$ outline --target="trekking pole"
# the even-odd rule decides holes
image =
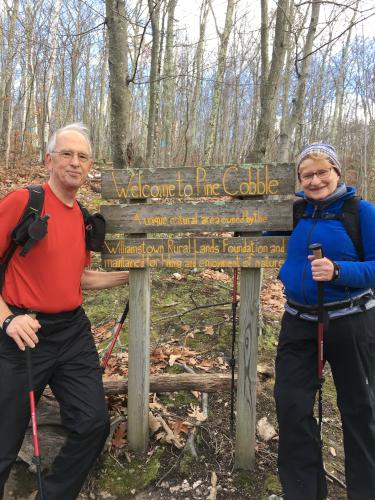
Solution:
[[[36,411],[34,388],[34,383],[32,365],[32,358],[31,349],[27,346],[25,346],[25,350],[27,367],[28,379],[29,393],[30,411],[31,415],[33,438],[33,445],[34,453],[33,457],[32,462],[36,467],[37,471],[38,487],[39,493],[39,499],[43,500],[43,488],[42,481],[41,460],[39,448],[39,444],[37,424]],[[35,313],[29,312],[28,315],[34,319],[36,318]]]
[[[129,309],[129,300],[128,300],[125,306],[125,308],[117,324],[117,327],[114,335],[110,345],[106,353],[103,358],[102,363],[102,372],[104,373],[105,370],[112,352],[115,345],[120,332],[128,313]]]
[[[324,362],[324,354],[323,350],[324,338],[324,282],[317,282],[318,292],[318,298],[317,302],[318,308],[318,328],[317,332],[318,352],[318,364],[317,368],[318,380],[318,429],[320,440],[320,448],[322,451],[323,445],[322,427],[323,411],[322,391],[324,380],[323,372]],[[320,259],[324,257],[322,244],[317,243],[309,246],[309,249],[312,250],[316,259]],[[318,476],[318,500],[321,500],[321,488],[320,473]]]
[[[232,339],[231,358],[229,362],[231,369],[231,405],[230,424],[231,432],[233,435],[234,427],[234,399],[235,377],[235,351],[236,329],[236,324],[237,298],[237,279],[238,269],[234,267],[233,284],[232,307]]]

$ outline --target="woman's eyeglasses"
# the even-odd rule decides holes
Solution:
[[[331,171],[333,167],[331,167],[327,169],[321,169],[314,172],[303,173],[299,175],[300,181],[303,183],[309,183],[313,180],[314,176],[321,180],[325,180],[329,178]]]

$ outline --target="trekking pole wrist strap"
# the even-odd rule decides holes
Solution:
[[[12,320],[17,316],[13,314],[12,314],[8,316],[7,316],[3,322],[2,327],[2,329],[5,333],[7,329]]]

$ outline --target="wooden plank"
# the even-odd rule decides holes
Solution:
[[[159,198],[185,198],[208,197],[276,195],[293,193],[295,184],[295,166],[291,164],[271,164],[249,164],[237,165],[205,166],[163,168],[106,170],[102,171],[102,197],[108,199],[136,199]]]
[[[261,273],[261,269],[241,269],[240,294],[241,299],[239,317],[238,359],[237,405],[235,459],[235,468],[245,470],[253,470],[255,463],[255,450],[256,440],[255,436],[256,424],[256,384],[258,340],[258,332]]]
[[[146,239],[106,240],[102,254],[102,265],[105,269],[122,268],[174,268],[185,269],[201,267],[229,267],[260,268],[264,267],[273,268],[280,268],[285,258],[288,238],[281,236],[256,237],[200,238],[192,238]]]
[[[129,274],[129,340],[128,381],[129,390],[128,393],[128,434],[129,447],[133,450],[139,453],[146,453],[148,446],[149,433],[148,426],[148,420],[149,376],[150,340],[150,273],[149,269],[134,269]]]
[[[218,201],[214,202],[156,203],[101,206],[101,212],[106,220],[106,232],[111,233],[123,233],[131,234],[145,232],[198,232],[229,231],[238,232],[242,231],[257,232],[264,230],[283,231],[292,229],[292,203],[288,200],[279,201],[271,200],[256,200],[248,199],[244,200]]]

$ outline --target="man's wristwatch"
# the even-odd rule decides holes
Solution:
[[[5,333],[7,329],[7,328],[12,320],[17,316],[13,314],[12,314],[5,318],[2,325],[2,329]]]
[[[332,281],[333,281],[337,280],[340,276],[340,269],[339,265],[335,262],[334,261],[332,262],[334,267],[333,276],[331,280]]]

